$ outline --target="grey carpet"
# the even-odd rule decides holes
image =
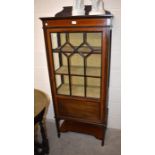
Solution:
[[[88,135],[70,132],[65,133],[61,133],[61,137],[59,138],[57,137],[56,128],[54,122],[48,121],[47,122],[47,127],[46,125],[48,138],[49,141],[50,151],[49,155],[121,155],[121,131],[116,129],[107,129],[105,140],[105,144],[103,148],[101,145],[101,141],[92,136]]]

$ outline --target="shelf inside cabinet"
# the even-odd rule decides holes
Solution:
[[[86,97],[96,98],[100,98],[100,87],[98,86],[87,86],[87,89],[86,93],[87,91]],[[84,97],[84,86],[82,85],[72,85],[72,95],[75,96],[79,96]],[[63,95],[70,95],[69,84],[63,84],[57,89],[57,93]]]
[[[86,67],[86,76],[99,77],[101,76],[101,68],[99,67]],[[80,66],[71,66],[70,69],[71,74],[70,72],[71,75],[76,75],[83,76],[84,74],[84,67]],[[56,74],[64,74],[68,75],[69,74],[68,71],[68,66],[62,66],[56,70]]]

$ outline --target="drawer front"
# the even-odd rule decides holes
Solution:
[[[64,20],[45,20],[44,22],[44,26],[47,27],[69,27],[84,26],[96,26],[94,27],[99,26],[108,26],[109,24],[108,19],[66,19]]]
[[[69,99],[58,99],[58,109],[59,113],[61,116],[65,116],[74,118],[78,118],[86,120],[95,121],[99,121],[100,112],[99,111],[99,102],[90,102],[77,100]]]

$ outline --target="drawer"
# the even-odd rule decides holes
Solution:
[[[44,20],[44,26],[47,27],[70,27],[85,26],[96,26],[94,27],[99,26],[108,26],[108,22],[107,20],[109,19],[64,19],[66,20],[62,19],[63,20],[59,19],[61,20]]]
[[[100,114],[99,109],[99,102],[90,102],[77,100],[71,99],[58,99],[58,109],[59,113],[61,116],[65,116],[69,117],[82,119],[86,120],[95,121],[99,121]]]

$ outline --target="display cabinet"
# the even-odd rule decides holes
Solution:
[[[104,140],[105,132],[107,124],[108,106],[107,102],[108,102],[109,75],[110,65],[111,36],[111,24],[112,16],[110,12],[106,11],[106,14],[99,16],[87,15],[89,10],[90,10],[90,6],[86,6],[86,16],[71,16],[71,7],[65,7],[63,11],[57,14],[56,17],[41,18],[43,25],[44,34],[48,66],[50,83],[53,101],[57,131],[60,138],[60,132],[66,132],[70,131],[84,133],[88,134],[93,135],[97,138],[102,140],[102,145],[104,144]]]

